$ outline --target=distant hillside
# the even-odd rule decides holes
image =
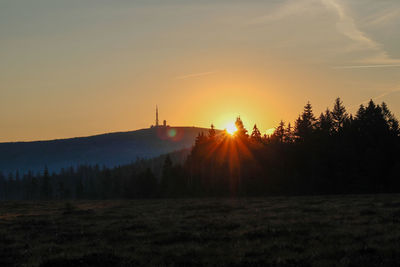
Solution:
[[[146,158],[155,157],[160,155],[192,146],[197,135],[201,132],[207,131],[209,129],[193,127],[159,127],[127,132],[122,132],[103,134],[94,136],[46,141],[5,143],[0,143],[0,170],[5,174],[18,170],[22,173],[26,172],[30,170],[37,172],[43,170],[46,164],[50,171],[58,171],[62,168],[72,166],[76,166],[80,164],[103,165],[110,167],[134,162],[138,158]]]

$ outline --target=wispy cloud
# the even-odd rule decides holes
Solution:
[[[380,49],[380,45],[369,37],[357,27],[354,20],[348,13],[340,2],[336,0],[322,0],[320,1],[329,9],[333,10],[337,14],[339,19],[336,25],[339,32],[340,32],[358,44],[362,48]]]
[[[194,73],[175,77],[175,79],[180,80],[184,79],[193,78],[214,74],[217,72],[215,71],[211,71],[209,72]]]
[[[263,16],[260,16],[252,19],[246,24],[252,25],[263,24],[272,21],[280,20],[297,14],[302,14],[308,12],[313,12],[315,8],[315,3],[320,0],[298,0],[296,1],[287,1],[282,4],[277,8],[271,12]]]
[[[338,32],[352,41],[351,45],[349,46],[340,47],[340,51],[346,53],[361,51],[365,54],[361,59],[351,61],[375,67],[378,65],[393,65],[400,64],[400,59],[392,58],[384,48],[382,44],[375,40],[359,28],[354,18],[346,5],[340,0],[288,0],[275,9],[267,15],[255,18],[247,24],[260,24],[283,19],[289,18],[295,15],[310,13],[321,12],[325,10],[331,11],[337,18],[336,24],[336,28]],[[399,10],[395,10],[389,14],[379,16],[375,18],[375,23],[381,23],[392,19],[400,15]],[[353,53],[356,57],[360,57],[357,53]]]
[[[400,64],[400,59],[395,59],[390,57],[381,44],[374,40],[370,37],[364,32],[359,29],[354,19],[339,0],[320,0],[326,7],[331,9],[335,11],[339,18],[336,26],[339,32],[340,32],[354,42],[353,49],[360,50],[371,50],[371,55],[359,60],[360,63],[364,63],[372,67],[377,67],[380,65],[387,67],[390,65],[394,66],[395,65]]]
[[[379,65],[362,65],[344,66],[336,66],[332,68],[334,69],[356,69],[373,68],[387,68],[400,67],[400,64],[381,64]]]
[[[368,21],[366,22],[370,25],[385,25],[397,19],[398,21],[400,18],[400,8],[395,8],[391,7],[390,9],[385,9],[384,11],[374,15],[375,16],[370,17]]]

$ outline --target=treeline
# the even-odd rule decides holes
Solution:
[[[195,139],[195,144],[186,160],[175,160],[169,156],[159,158],[156,165],[154,160],[143,160],[132,164],[111,169],[88,166],[65,170],[58,174],[49,175],[47,170],[37,176],[30,173],[17,177],[0,175],[0,199],[65,199],[74,198],[97,199],[120,198],[185,197],[218,196],[252,196],[306,194],[387,193],[400,192],[400,131],[399,124],[384,102],[378,106],[371,100],[366,106],[361,105],[355,116],[348,114],[339,97],[335,102],[332,111],[328,109],[317,117],[313,112],[311,104],[307,103],[298,119],[292,124],[281,121],[272,135],[262,135],[255,124],[250,133],[238,117],[236,121],[237,132],[232,136],[226,132],[217,133],[213,125],[207,134],[201,134]]]
[[[108,168],[104,166],[94,165],[96,166],[84,165],[62,169],[59,173],[49,173],[47,167],[44,167],[43,171],[38,173],[29,172],[21,175],[18,171],[11,173],[6,176],[0,172],[0,200],[41,200],[74,199],[109,199],[132,198],[157,197],[161,195],[159,183],[161,182],[162,171],[165,163],[181,165],[185,160],[191,149],[184,149],[179,151],[174,152],[151,159],[139,159],[134,163],[113,168]]]
[[[400,131],[398,122],[385,103],[377,105],[371,100],[366,106],[361,105],[355,116],[348,114],[339,97],[335,102],[332,110],[328,109],[317,117],[314,114],[310,103],[306,104],[303,111],[293,125],[282,121],[271,136],[262,135],[255,124],[251,133],[246,130],[239,117],[236,121],[237,131],[233,139],[227,135],[217,136],[211,130],[208,136],[199,136],[186,164],[190,184],[207,195],[239,195],[304,194],[383,193],[400,192]]]

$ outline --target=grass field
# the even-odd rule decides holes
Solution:
[[[293,266],[400,266],[400,195],[364,195],[358,196],[284,197],[245,199],[195,199],[161,200],[55,202],[0,202],[0,266],[121,266],[154,265],[160,266],[204,265],[233,266],[254,265]]]

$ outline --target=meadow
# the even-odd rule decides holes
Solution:
[[[322,196],[214,199],[175,199],[45,202],[0,202],[0,266],[168,266],[200,266],[207,265],[230,266],[391,266],[400,266],[400,195],[338,195],[334,196]]]

